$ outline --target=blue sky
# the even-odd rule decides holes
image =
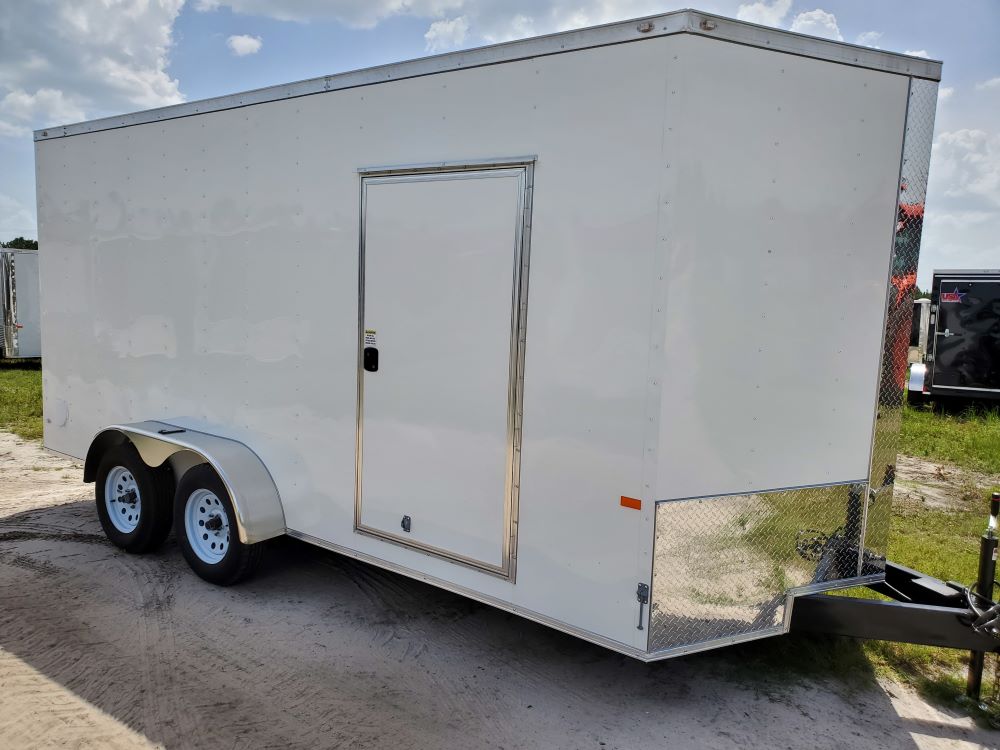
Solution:
[[[190,100],[526,36],[672,10],[684,6],[646,0],[8,0],[0,6],[0,240],[19,235],[36,237],[31,129]],[[1000,3],[995,0],[759,0],[707,0],[695,4],[699,9],[780,27],[944,60],[920,279],[925,285],[932,267],[1000,267]]]

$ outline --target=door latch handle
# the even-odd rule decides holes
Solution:
[[[639,614],[639,621],[637,627],[638,630],[644,630],[643,623],[644,619],[643,616],[644,606],[649,602],[649,586],[644,583],[638,583],[636,595],[640,605]]]
[[[377,347],[365,347],[363,351],[363,370],[370,372],[377,372],[379,364],[379,353]]]

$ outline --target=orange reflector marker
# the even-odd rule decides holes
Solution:
[[[625,496],[621,496],[620,503],[622,507],[630,508],[637,510],[641,510],[642,504],[641,500]]]

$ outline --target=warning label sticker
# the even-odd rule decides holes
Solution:
[[[377,347],[377,334],[375,329],[365,329],[364,334],[364,347]]]

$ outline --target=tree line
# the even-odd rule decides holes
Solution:
[[[0,242],[0,248],[9,249],[15,249],[38,250],[38,244],[37,240],[27,239],[19,236],[7,242]]]

